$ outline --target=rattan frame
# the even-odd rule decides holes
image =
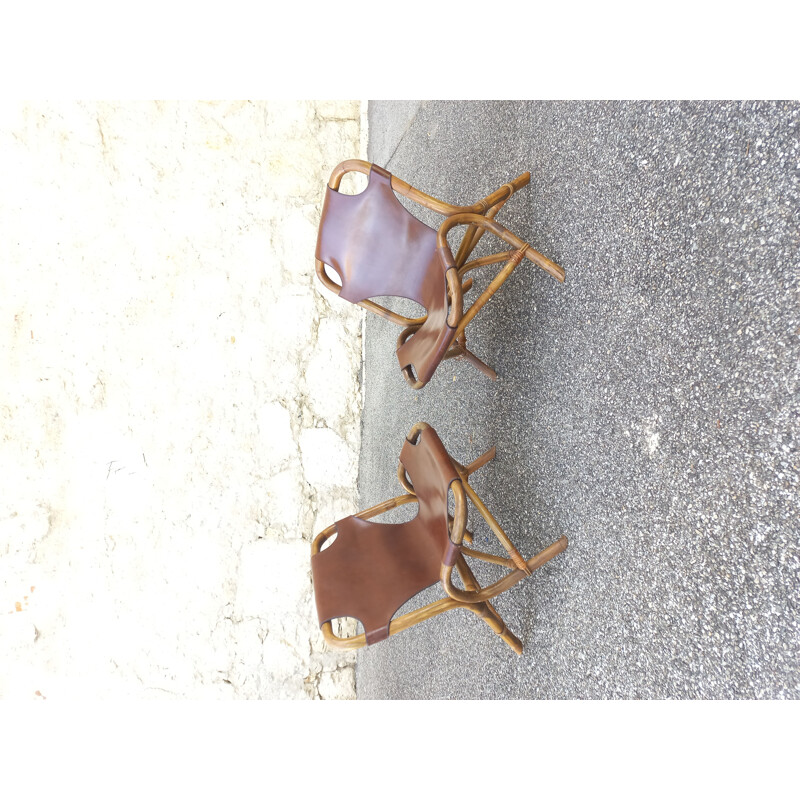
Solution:
[[[518,655],[523,651],[522,642],[509,630],[496,610],[489,601],[506,591],[568,547],[568,540],[564,535],[529,560],[525,560],[470,485],[468,477],[494,458],[496,451],[494,446],[465,467],[450,456],[459,478],[450,484],[455,503],[454,513],[450,518],[450,541],[461,548],[454,564],[466,589],[455,587],[452,581],[453,566],[443,563],[440,574],[440,584],[448,596],[390,621],[389,636],[395,635],[419,623],[452,609],[464,608],[482,618],[499,637]],[[508,553],[507,558],[480,551],[467,546],[472,543],[472,534],[467,528],[467,502],[468,498]],[[360,519],[370,519],[397,507],[417,500],[414,488],[402,464],[398,464],[398,479],[406,492],[356,514]],[[504,566],[510,570],[509,574],[485,588],[481,587],[464,556]],[[322,624],[321,628],[325,641],[333,648],[347,650],[359,649],[367,645],[365,633],[343,638],[335,635],[330,621]],[[312,556],[320,552],[326,541],[336,533],[335,524],[326,528],[316,536],[312,544]],[[421,421],[414,425],[406,438],[415,444],[421,431],[431,426]]]
[[[450,308],[447,323],[456,329],[455,340],[441,360],[454,358],[470,363],[492,380],[496,380],[497,373],[466,347],[466,327],[510,276],[524,257],[563,283],[565,279],[564,269],[540,253],[496,221],[494,217],[513,194],[528,185],[531,177],[529,172],[525,172],[470,206],[456,206],[428,195],[395,176],[391,177],[391,188],[401,195],[445,217],[438,230],[438,247],[445,246],[450,250],[446,235],[458,225],[467,226],[456,255],[452,257],[455,270],[449,268],[446,273]],[[394,312],[371,300],[363,300],[357,305],[404,328],[397,340],[398,348],[425,323],[426,316],[411,318]],[[466,276],[471,270],[503,262],[503,266],[489,285],[467,310],[463,311],[463,297],[472,287],[472,278]],[[371,163],[358,159],[349,159],[334,168],[328,183],[329,188],[338,191],[342,178],[351,171],[369,175]],[[470,261],[469,257],[487,230],[512,248]],[[318,278],[327,289],[338,295],[341,289],[326,273],[324,263],[315,258],[315,267]],[[402,373],[413,389],[420,389],[425,385],[406,367]]]

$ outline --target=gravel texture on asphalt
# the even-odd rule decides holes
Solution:
[[[497,219],[567,270],[563,286],[526,260],[468,328],[468,345],[500,375],[494,383],[465,362],[445,361],[427,387],[415,393],[405,383],[394,355],[397,327],[369,314],[365,345],[365,401],[359,483],[362,508],[401,493],[395,472],[402,440],[416,420],[433,424],[449,451],[464,464],[495,444],[498,457],[474,476],[472,484],[526,558],[566,534],[569,549],[495,601],[497,610],[525,647],[518,657],[477,617],[463,610],[449,612],[358,653],[358,698],[800,698],[800,509],[798,441],[800,326],[800,103],[778,102],[370,102],[370,159],[422,190],[453,203],[470,204],[525,170],[532,172],[531,184],[507,202]],[[469,511],[476,544],[502,552],[475,511]],[[475,572],[484,585],[503,574],[502,568],[476,563]],[[444,595],[434,586],[402,608],[403,612]],[[416,216],[435,227],[441,217],[404,201]],[[465,299],[465,306],[492,278],[489,266]],[[408,519],[408,505],[380,519]],[[392,300],[393,308],[410,309],[413,303]],[[477,254],[491,252],[487,234]]]

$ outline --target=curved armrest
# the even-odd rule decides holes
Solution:
[[[443,556],[442,571],[449,569],[448,576],[452,571],[452,567],[461,556],[461,549],[467,522],[467,511],[466,496],[461,479],[454,479],[450,484],[450,489],[453,493],[455,501],[455,510],[452,521],[448,520],[449,534],[449,540],[447,548]],[[445,584],[445,590],[450,594]]]

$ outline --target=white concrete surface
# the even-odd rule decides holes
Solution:
[[[353,698],[354,657],[326,651],[316,623],[309,567],[309,541],[320,528],[356,509],[360,416],[361,311],[324,294],[313,273],[313,257],[323,185],[336,162],[366,152],[360,102],[67,103],[6,105],[0,108],[0,656],[0,697]]]

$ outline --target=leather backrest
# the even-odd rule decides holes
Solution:
[[[460,478],[437,434],[431,427],[422,431],[416,444],[406,441],[400,459],[409,475],[419,501],[417,517],[406,523],[381,524],[352,516],[336,522],[337,537],[330,546],[312,557],[312,570],[316,603],[320,625],[338,617],[355,617],[364,625],[368,645],[388,637],[390,620],[397,610],[415,595],[438,581],[443,560],[449,548],[447,501],[450,483]]]
[[[422,327],[397,350],[401,368],[412,365],[420,381],[427,383],[449,347],[455,332],[447,323],[448,306],[445,273],[448,268],[437,249],[437,232],[417,219],[400,203],[391,187],[391,174],[377,165],[372,165],[366,190],[356,195],[345,195],[327,186],[317,241],[316,258],[336,271],[343,286],[338,296],[353,303],[380,296],[397,296],[412,300],[425,307],[428,315]]]

